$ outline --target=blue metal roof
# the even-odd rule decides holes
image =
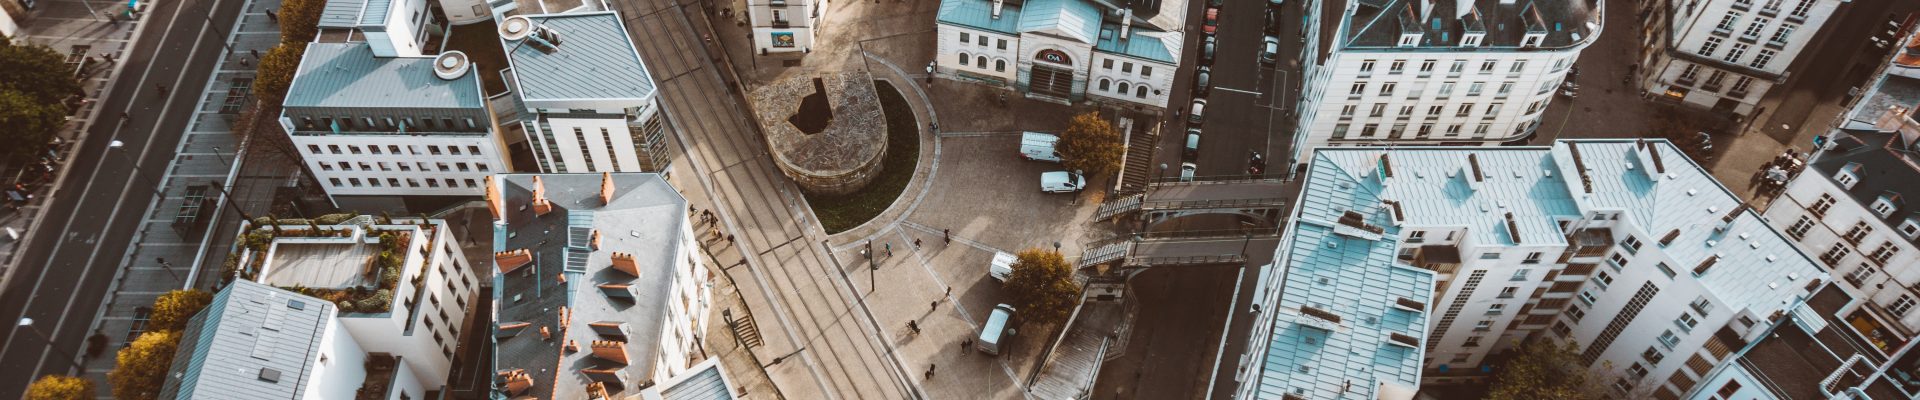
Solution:
[[[1171,64],[1178,64],[1177,56],[1184,36],[1177,32],[1163,32],[1143,30],[1136,28],[1131,31],[1127,39],[1119,39],[1117,32],[1121,29],[1118,24],[1104,24],[1099,40],[1095,45],[1095,51],[1118,54]]]
[[[1408,225],[1468,227],[1467,233],[1475,243],[1511,245],[1515,244],[1544,245],[1566,243],[1554,217],[1559,216],[1571,217],[1581,215],[1550,155],[1544,148],[1500,147],[1474,148],[1362,149],[1318,152],[1314,161],[1349,173],[1354,179],[1353,190],[1364,191],[1372,201],[1363,206],[1367,209],[1378,208],[1381,199],[1401,202]],[[1394,176],[1382,180],[1376,166],[1383,154],[1389,154]],[[1506,228],[1506,213],[1512,213],[1520,235],[1515,239]],[[1483,179],[1470,181],[1474,169],[1469,156],[1478,163]],[[1337,218],[1341,210],[1332,210],[1331,218]]]
[[[1060,35],[1086,43],[1091,44],[1096,42],[1102,20],[1100,8],[1085,0],[1030,0],[1023,5],[1018,27],[1018,32],[1042,32]]]
[[[538,25],[547,27],[560,34],[562,39],[557,51],[547,54],[531,46],[521,45],[525,40],[503,41],[513,68],[513,75],[523,100],[641,99],[650,97],[655,90],[655,85],[617,13],[603,12],[532,15],[526,16]]]
[[[432,57],[376,57],[367,43],[309,43],[283,104],[287,107],[441,108],[460,108],[479,109],[485,107],[476,72],[471,71],[454,80],[442,80],[435,75]]]
[[[1008,5],[1003,8],[1001,18],[992,18],[992,2],[987,0],[942,0],[936,19],[938,23],[962,26],[1012,35],[1019,34],[1018,26],[1021,16],[1020,6],[1015,5]]]
[[[362,12],[367,7],[367,0],[328,0],[325,4],[317,26],[323,28],[350,28],[358,25]]]

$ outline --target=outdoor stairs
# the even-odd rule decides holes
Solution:
[[[1135,193],[1112,199],[1103,203],[1099,208],[1094,218],[1094,221],[1104,221],[1132,212],[1141,210],[1144,200],[1145,193]]]
[[[1122,239],[1104,243],[1098,243],[1083,252],[1082,258],[1076,267],[1083,268],[1125,258],[1131,251],[1134,242],[1129,239]]]
[[[1157,124],[1149,123],[1132,123],[1127,135],[1127,151],[1121,178],[1122,184],[1120,189],[1121,193],[1140,193],[1145,191],[1155,174],[1152,160],[1157,149]]]
[[[758,347],[764,345],[764,340],[757,328],[757,326],[751,318],[737,319],[731,314],[731,310],[723,310],[723,317],[728,325],[742,345],[746,347]]]

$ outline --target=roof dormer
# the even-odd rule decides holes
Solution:
[[[1842,167],[1834,174],[1833,178],[1837,184],[1846,189],[1852,189],[1859,180],[1859,176],[1858,171],[1862,168],[1861,164],[1854,162],[1850,162]]]
[[[1899,209],[1901,205],[1901,198],[1899,193],[1891,191],[1886,191],[1876,198],[1874,202],[1870,205],[1870,209],[1877,215],[1882,218],[1890,217],[1893,213]]]

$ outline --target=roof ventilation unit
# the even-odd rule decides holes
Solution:
[[[524,16],[513,16],[507,18],[500,24],[499,29],[502,39],[510,41],[521,40],[526,38],[533,33],[535,26],[532,20]]]
[[[437,56],[434,62],[434,71],[437,78],[444,80],[454,80],[464,76],[471,67],[471,63],[467,55],[460,51],[448,51]]]

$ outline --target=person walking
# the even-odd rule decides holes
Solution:
[[[951,240],[950,229],[943,229],[943,238],[944,244],[950,244]]]
[[[885,249],[885,254],[889,257],[893,256],[893,254],[891,250],[891,246],[890,242],[882,244],[884,249]]]
[[[913,332],[911,333],[917,334],[921,333],[921,329],[915,320],[909,320],[908,324],[908,328]]]
[[[270,22],[277,23],[277,15],[274,9],[269,8],[265,10],[265,14],[270,21]]]
[[[930,302],[930,312],[932,311],[936,311],[938,307],[939,302],[937,299],[936,301]]]
[[[922,243],[920,238],[915,238],[913,242],[913,244],[916,249],[920,248]]]
[[[930,364],[928,369],[925,373],[925,379],[931,379],[935,374],[936,369],[937,365]]]

